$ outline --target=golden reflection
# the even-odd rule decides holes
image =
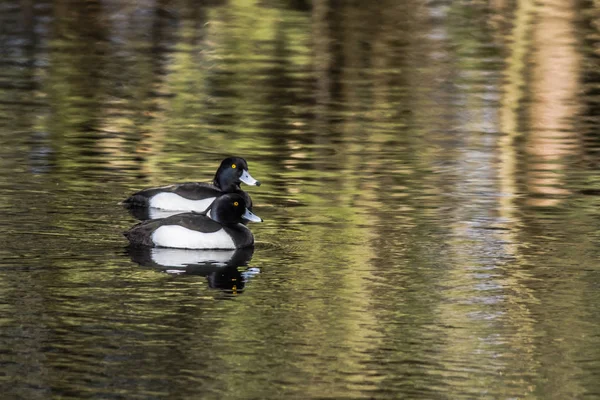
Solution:
[[[518,2],[515,11],[515,22],[508,45],[509,55],[507,59],[501,111],[501,123],[503,135],[500,141],[500,165],[499,176],[503,195],[499,210],[504,219],[510,222],[511,229],[505,234],[509,239],[506,245],[509,254],[513,254],[517,262],[514,267],[507,266],[505,283],[515,294],[508,305],[508,320],[514,325],[516,332],[511,341],[511,347],[518,350],[522,369],[535,376],[543,368],[542,361],[536,358],[537,345],[533,339],[539,330],[539,318],[535,318],[546,296],[531,288],[531,281],[537,277],[522,266],[537,262],[531,260],[528,249],[533,243],[521,217],[522,213],[516,201],[519,193],[517,184],[521,171],[525,174],[528,194],[527,204],[535,206],[557,206],[569,192],[566,188],[566,158],[573,155],[577,136],[573,123],[579,109],[578,101],[581,61],[575,33],[577,20],[577,3],[553,0],[539,2],[524,0]],[[570,374],[553,373],[551,380],[557,380],[564,393],[575,393],[580,391]],[[525,161],[518,165],[520,146],[516,139],[525,135]],[[524,116],[528,123],[520,125]],[[529,391],[540,390],[532,385]]]
[[[499,141],[499,172],[500,194],[498,212],[509,228],[505,233],[506,238],[504,246],[507,255],[513,256],[518,263],[524,262],[520,242],[522,223],[516,202],[518,195],[517,181],[518,175],[517,159],[519,154],[516,139],[522,135],[519,124],[520,112],[526,97],[527,63],[531,45],[531,32],[535,18],[536,5],[534,0],[524,0],[519,2],[514,12],[515,22],[507,42],[509,54],[506,60],[500,115],[500,122],[502,135]],[[518,333],[511,342],[512,346],[519,351],[523,358],[523,365],[529,365],[536,369],[536,364],[531,357],[532,351],[531,337],[535,334],[531,306],[539,303],[533,291],[524,283],[532,278],[525,269],[507,266],[502,283],[516,294],[507,305],[510,312],[507,318]]]
[[[556,206],[569,191],[565,186],[566,180],[564,165],[568,156],[573,155],[577,139],[573,121],[579,110],[577,98],[580,88],[580,70],[581,64],[575,25],[577,21],[577,1],[546,0],[538,3],[535,22],[532,32],[531,79],[530,91],[531,95],[531,105],[528,113],[531,131],[527,141],[526,150],[531,162],[527,177],[527,183],[530,193],[543,197],[529,197],[528,203],[535,206]]]

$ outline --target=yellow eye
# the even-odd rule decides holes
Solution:
[[[237,201],[232,204],[237,207],[239,204]]]
[[[236,164],[232,164],[231,167],[231,168],[235,169],[236,168]]]

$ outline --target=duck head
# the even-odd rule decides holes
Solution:
[[[229,193],[217,198],[209,208],[207,215],[212,219],[222,224],[227,225],[241,223],[245,220],[256,222],[262,222],[262,219],[248,210],[247,205],[243,197],[234,193]]]
[[[228,157],[222,161],[215,175],[213,184],[225,192],[232,192],[239,188],[241,182],[251,186],[260,186],[260,182],[251,176],[248,171],[248,166],[245,159],[238,157]]]

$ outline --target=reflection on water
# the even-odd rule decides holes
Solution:
[[[173,274],[184,274],[206,276],[209,287],[224,290],[236,294],[242,293],[248,280],[261,271],[256,267],[248,267],[254,251],[254,247],[232,250],[195,250],[168,248],[156,248],[128,246],[127,251],[132,260],[142,266]]]
[[[7,398],[390,398],[592,398],[600,396],[599,192],[598,5],[587,1],[415,1],[349,2],[286,0],[210,2],[6,1],[0,3],[0,280],[2,388]],[[162,249],[129,250],[121,233],[137,221],[118,202],[140,188],[190,181],[209,182],[220,159],[231,154],[244,156],[264,185],[247,188],[264,223],[251,226],[257,243],[253,253],[212,253]]]
[[[184,268],[194,265],[211,264],[218,267],[227,265],[238,266],[247,265],[251,258],[254,249],[253,247],[233,250],[196,250],[186,249],[164,248],[159,247],[151,248],[144,246],[129,246],[128,251],[133,261],[146,266],[162,268]]]

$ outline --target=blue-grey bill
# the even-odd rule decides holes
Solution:
[[[260,182],[252,177],[247,170],[243,170],[242,174],[240,178],[240,181],[248,185],[253,186],[260,186]]]
[[[259,217],[247,209],[246,208],[244,215],[243,213],[242,218],[246,219],[253,222],[263,222],[263,220]]]

